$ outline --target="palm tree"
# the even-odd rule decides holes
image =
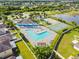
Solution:
[[[34,50],[36,55],[38,59],[46,59],[51,55],[52,49],[51,51],[50,47],[44,47],[38,46],[40,47],[35,47]]]

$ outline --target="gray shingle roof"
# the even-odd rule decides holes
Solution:
[[[6,28],[6,25],[2,24],[0,24],[0,35],[2,35],[6,33],[6,31],[2,28]]]
[[[17,24],[36,24],[30,19],[23,19],[22,21]]]
[[[11,56],[7,58],[5,59],[16,59],[16,57],[15,56]]]
[[[2,52],[7,50],[11,48],[10,41],[12,38],[10,35],[11,34],[4,34],[6,35],[1,35],[0,38],[0,52]]]
[[[0,23],[0,28],[5,28],[6,26],[7,25],[1,24]]]
[[[7,45],[0,43],[0,52],[2,52],[7,50],[11,48],[9,45]]]

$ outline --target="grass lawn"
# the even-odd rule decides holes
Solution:
[[[61,14],[61,12],[59,11],[45,11],[45,13],[50,15]]]
[[[35,58],[31,52],[28,48],[24,43],[23,41],[19,41],[21,42],[17,42],[16,44],[18,47],[20,51],[21,56],[22,54],[23,59],[35,59]]]
[[[35,56],[31,53],[31,49],[30,51],[27,45],[25,45],[24,41],[23,43],[23,38],[22,41],[17,42],[16,44],[18,48],[20,51],[20,53],[23,58],[24,59],[35,59]],[[22,38],[21,37],[19,34],[19,30],[18,32],[15,36],[18,38]],[[17,30],[9,30],[12,32],[17,32]],[[27,43],[27,44],[31,45],[28,43]]]
[[[69,33],[65,34],[58,48],[58,52],[64,57],[67,59],[69,56],[74,56],[78,54],[79,54],[79,51],[75,50],[73,47],[72,41],[74,40],[74,35],[78,35],[79,37],[79,32],[72,30],[74,31],[72,31]]]
[[[10,32],[15,33],[15,30],[10,30]]]

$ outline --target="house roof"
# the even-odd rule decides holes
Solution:
[[[0,29],[0,35],[2,35],[6,33],[5,31],[1,31]]]
[[[6,33],[6,34],[0,36],[0,41],[2,41],[2,39],[5,40],[12,40],[12,35],[10,33]]]
[[[11,48],[11,46],[9,45],[4,44],[0,43],[0,52],[3,52]]]
[[[6,32],[5,28],[0,28],[0,35],[2,35],[6,34]]]
[[[4,24],[0,24],[0,28],[5,28],[7,26]]]
[[[18,23],[20,24],[36,24],[30,19],[24,19],[20,22]]]
[[[79,50],[79,43],[75,44],[75,48],[76,46]]]
[[[4,34],[6,35],[1,35],[0,38],[0,52],[6,51],[7,50],[11,48],[10,41],[12,39],[10,35],[11,34]]]
[[[0,35],[2,35],[6,33],[6,25],[2,24],[0,24]]]
[[[15,56],[11,56],[7,58],[5,59],[16,59],[16,57]]]

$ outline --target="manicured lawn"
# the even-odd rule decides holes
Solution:
[[[31,52],[28,48],[24,43],[23,41],[19,41],[21,42],[17,42],[16,44],[20,51],[21,56],[22,54],[23,59],[35,59],[35,58]]]
[[[23,38],[22,41],[17,42],[16,44],[18,48],[20,51],[20,53],[23,58],[24,59],[35,59],[35,57],[32,53],[32,52],[28,46],[24,43]],[[19,35],[19,31],[15,30],[11,30],[11,32],[17,32],[17,34],[15,35],[17,38],[21,38],[20,33]],[[28,43],[27,42],[27,44],[28,44]]]
[[[57,14],[61,14],[61,12],[59,11],[45,11],[46,14],[52,15]]]
[[[67,59],[69,56],[74,56],[78,54],[79,54],[79,51],[75,50],[73,47],[72,41],[74,40],[74,35],[78,35],[79,37],[79,32],[75,31],[72,31],[68,33],[64,35],[64,36],[58,48],[58,52],[64,57]]]

